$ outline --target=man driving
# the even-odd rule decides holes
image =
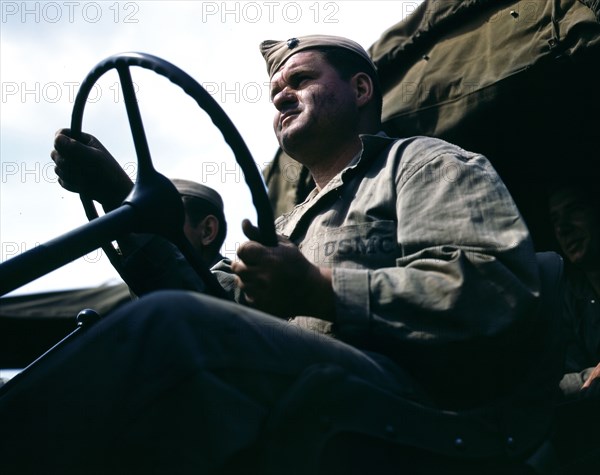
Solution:
[[[194,291],[203,288],[171,246],[164,242],[161,255],[147,256],[181,272],[182,291],[162,291],[160,287],[103,320],[71,346],[49,360],[0,403],[0,414],[9,426],[16,423],[16,415],[28,411],[15,440],[0,451],[10,464],[23,452],[18,442],[27,437],[46,440],[41,458],[19,461],[26,467],[51,467],[65,473],[269,473],[274,428],[282,424],[281,412],[307,388],[310,373],[326,374],[334,368],[374,389],[437,411],[473,411],[479,424],[492,426],[502,440],[519,440],[521,451],[531,451],[547,433],[550,420],[546,400],[551,383],[521,373],[523,359],[536,358],[529,347],[538,338],[535,318],[539,297],[539,276],[530,234],[507,189],[485,157],[431,137],[390,138],[381,132],[381,96],[375,68],[364,48],[351,40],[325,34],[263,42],[259,48],[266,62],[275,109],[274,130],[283,151],[309,169],[317,187],[304,202],[276,221],[279,243],[272,247],[258,243],[258,230],[247,220],[242,226],[249,241],[239,248],[238,260],[212,268],[236,302],[221,301]],[[57,135],[52,155],[62,187],[89,195],[111,210],[125,197],[130,185],[108,152],[91,136],[77,143],[63,130]],[[437,450],[450,443],[463,450],[463,440],[448,427],[432,427],[426,449]],[[506,470],[505,446],[500,454],[469,452],[467,456]],[[397,427],[398,439],[412,446],[418,426]],[[312,473],[313,461],[299,459],[292,462],[301,473]],[[349,428],[358,432],[370,416],[367,411]],[[59,458],[55,453],[73,445],[74,456]],[[96,171],[94,185],[86,180],[90,167]],[[304,435],[298,434],[299,454]]]

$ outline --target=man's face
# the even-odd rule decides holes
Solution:
[[[353,90],[349,81],[343,80],[338,73],[324,58],[319,51],[301,51],[290,57],[274,75],[271,81],[271,97],[277,110],[273,124],[275,133],[282,148],[292,156],[310,151],[312,147],[322,147],[335,142],[342,142],[356,130],[357,107]]]
[[[554,193],[550,199],[550,215],[556,237],[564,254],[571,263],[588,268],[594,268],[600,266],[600,229],[597,211],[590,203],[586,202],[583,196],[575,188],[565,188]]]

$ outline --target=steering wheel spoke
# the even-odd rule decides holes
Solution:
[[[134,142],[138,163],[138,174],[143,175],[147,172],[154,170],[143,124],[129,66],[125,63],[117,63],[116,68],[118,73],[129,122]]]
[[[177,245],[186,258],[202,278],[211,294],[220,294],[222,290],[206,266],[202,264],[183,234],[183,222],[180,218],[183,206],[175,188],[169,180],[154,169],[130,71],[132,65],[152,70],[182,88],[207,113],[223,135],[224,139],[233,151],[237,162],[242,170],[256,209],[262,244],[275,246],[277,242],[274,226],[274,217],[262,177],[246,145],[234,125],[219,105],[202,86],[186,73],[169,62],[151,55],[140,53],[124,53],[109,57],[97,65],[84,80],[76,97],[72,114],[71,129],[75,138],[81,134],[84,107],[92,87],[103,74],[112,69],[117,69],[120,81],[137,157],[138,167],[136,184],[123,205],[131,205],[136,211],[137,232],[148,232],[162,235]],[[96,208],[88,198],[80,196],[88,219],[92,220],[98,217]],[[113,265],[119,270],[119,259],[112,245],[104,245],[104,249]],[[181,212],[173,213],[174,206],[180,207]]]

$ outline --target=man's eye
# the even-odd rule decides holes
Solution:
[[[305,81],[311,78],[308,77],[310,76],[304,75],[299,75],[293,78],[293,83],[295,86],[299,86],[300,85]]]

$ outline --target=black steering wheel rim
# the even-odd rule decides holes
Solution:
[[[248,148],[235,126],[214,98],[193,78],[175,65],[153,55],[136,52],[130,52],[113,55],[98,63],[90,72],[82,83],[75,100],[71,120],[71,129],[74,138],[78,139],[81,135],[84,108],[88,97],[93,87],[100,77],[114,68],[119,74],[138,162],[136,186],[145,175],[156,173],[153,167],[137,103],[129,68],[135,66],[151,70],[167,78],[186,92],[209,116],[214,124],[221,132],[225,141],[233,151],[236,160],[242,170],[246,183],[249,188],[257,215],[257,225],[260,231],[260,242],[266,245],[273,246],[278,244],[274,226],[274,216],[262,177]],[[93,201],[84,195],[80,196],[86,215],[90,221],[99,217]],[[119,257],[112,245],[107,244],[102,247],[112,264],[118,268]]]

